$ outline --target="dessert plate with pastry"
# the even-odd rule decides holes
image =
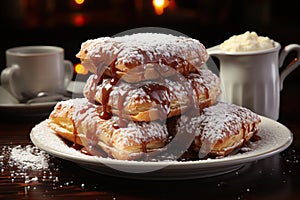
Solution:
[[[30,134],[32,142],[41,149],[56,157],[71,161],[87,169],[102,174],[113,176],[138,179],[161,180],[190,179],[209,177],[235,171],[245,166],[249,163],[272,156],[286,149],[292,143],[292,133],[283,125],[271,119],[260,116],[261,121],[257,127],[257,131],[254,137],[259,137],[259,139],[255,138],[247,142],[246,146],[238,148],[233,151],[232,147],[226,148],[233,140],[226,140],[226,146],[216,145],[210,153],[209,157],[204,157],[197,159],[197,153],[200,145],[196,143],[200,139],[198,135],[193,143],[193,147],[189,149],[191,156],[186,153],[180,158],[176,160],[172,158],[158,160],[159,156],[154,160],[150,160],[136,159],[143,154],[142,150],[136,151],[138,148],[142,149],[143,144],[137,144],[131,149],[127,146],[121,143],[115,144],[112,147],[104,142],[99,143],[108,153],[103,150],[99,150],[96,154],[94,149],[94,155],[92,155],[82,148],[79,144],[83,143],[80,138],[70,134],[73,130],[73,124],[68,120],[64,121],[59,119],[61,125],[53,129],[48,126],[53,122],[48,119],[35,126]],[[157,136],[159,143],[154,138],[148,146],[147,150],[161,146],[162,140],[165,136],[165,129],[156,130],[163,127],[157,124],[153,124],[150,128],[159,132],[161,134]],[[200,123],[200,122],[191,120],[187,125]],[[201,156],[207,150],[203,148]],[[77,141],[75,146],[72,141]],[[208,115],[207,119],[213,116]],[[101,127],[106,127],[104,123]],[[107,156],[109,152],[112,156]],[[130,131],[136,131],[134,128]],[[108,141],[107,138],[102,141]],[[115,136],[119,134],[114,133]]]
[[[169,34],[155,33],[137,33],[129,35],[114,37],[104,37],[86,41],[82,45],[77,57],[81,59],[82,63],[91,73],[83,89],[83,97],[61,101],[57,103],[48,118],[35,126],[30,133],[31,140],[36,146],[54,156],[69,160],[83,167],[96,172],[108,175],[139,179],[188,179],[208,177],[226,173],[236,170],[251,162],[271,156],[287,148],[292,143],[292,133],[284,126],[277,122],[259,115],[244,107],[220,101],[222,92],[219,77],[203,65],[208,61],[208,56],[205,46],[197,40],[183,36],[174,36]]]

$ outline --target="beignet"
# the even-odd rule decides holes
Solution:
[[[198,40],[182,36],[175,36],[170,34],[156,33],[136,33],[136,34],[114,37],[103,37],[88,40],[82,43],[80,51],[77,53],[76,57],[80,58],[83,65],[92,73],[100,75],[105,74],[111,77],[123,77],[124,80],[128,82],[137,82],[145,80],[152,80],[158,78],[163,74],[166,76],[174,75],[174,73],[178,72],[183,74],[187,74],[194,71],[199,68],[208,60],[209,56],[205,47]],[[156,65],[159,65],[160,69],[158,73]],[[130,72],[131,76],[123,76]],[[172,69],[174,70],[168,70],[168,68]]]
[[[102,107],[89,102],[84,98],[77,98],[79,99],[74,99],[58,102],[54,109],[49,116],[48,125],[56,133],[62,137],[72,142],[76,145],[80,145],[85,147],[87,151],[94,155],[99,153],[104,152],[110,157],[122,160],[128,160],[137,159],[145,153],[154,151],[163,148],[168,141],[169,135],[165,124],[161,124],[158,122],[138,123],[130,122],[123,128],[117,127],[118,121],[118,117],[113,117],[108,120],[104,120],[99,117]]]
[[[130,119],[134,121],[152,121],[160,119],[161,120],[184,113],[187,108],[192,107],[200,110],[215,103],[218,99],[221,93],[219,78],[209,70],[205,69],[201,69],[196,73],[191,73],[185,76],[173,76],[162,80],[150,81],[146,81],[133,84],[120,80],[116,83],[112,84],[115,79],[110,79],[100,80],[97,75],[91,75],[87,81],[83,92],[85,97],[91,102],[95,102],[103,105],[107,111],[113,114]]]
[[[171,128],[178,133],[195,134],[195,138],[188,151],[189,155],[196,153],[198,158],[196,159],[208,157],[225,156],[242,146],[257,132],[257,127],[261,120],[257,114],[246,108],[233,104],[223,102],[219,102],[214,105],[203,109],[200,115],[195,117],[183,116],[178,120],[177,119],[175,127]]]
[[[55,107],[48,120],[48,126],[56,132],[60,136],[74,143],[85,147],[90,154],[103,156],[123,160],[137,160],[149,153],[155,152],[165,154],[171,157],[170,153],[176,152],[176,145],[180,145],[180,141],[186,137],[192,136],[193,138],[184,155],[183,151],[180,159],[192,159],[186,155],[196,155],[193,159],[202,159],[210,157],[222,156],[226,156],[246,143],[257,131],[257,126],[261,120],[258,115],[247,109],[236,105],[220,102],[204,109],[200,115],[192,117],[184,115],[177,119],[169,118],[165,124],[158,121],[148,122],[128,122],[126,126],[122,128],[118,127],[118,117],[113,117],[108,120],[104,120],[99,117],[102,107],[89,102],[84,98],[81,99],[75,99],[59,102]],[[173,145],[173,150],[168,152],[167,145],[179,134],[179,139]],[[181,147],[178,147],[181,152]]]

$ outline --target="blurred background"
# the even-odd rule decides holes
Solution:
[[[130,29],[148,26],[169,28],[183,33],[189,36],[200,40],[207,48],[218,44],[233,35],[244,33],[246,31],[256,31],[259,35],[268,36],[284,45],[292,43],[300,43],[299,11],[300,1],[288,0],[283,1],[271,0],[161,0],[38,0],[8,0],[1,1],[0,24],[1,35],[0,40],[0,61],[1,71],[5,66],[5,49],[13,47],[27,45],[54,45],[63,47],[65,50],[65,57],[70,60],[75,64],[80,62],[75,56],[79,50],[81,43],[88,39],[92,39],[103,36],[112,36],[120,32]],[[298,75],[300,70],[297,70]]]
[[[27,45],[53,45],[63,47],[65,51],[65,58],[72,61],[79,73],[85,71],[76,67],[80,60],[75,57],[79,50],[82,43],[89,39],[105,36],[111,36],[130,29],[144,27],[160,27],[172,29],[199,40],[208,48],[221,43],[233,35],[241,34],[247,31],[256,31],[258,35],[270,37],[284,46],[293,43],[300,44],[300,19],[299,15],[300,1],[290,0],[279,1],[275,0],[2,0],[0,8],[0,28],[1,32],[0,43],[0,72],[5,66],[5,50],[12,47]],[[291,117],[296,113],[300,113],[299,99],[300,77],[300,66],[284,80],[284,88],[281,94],[281,111],[280,122],[286,123],[285,119]],[[293,131],[299,119],[294,119],[287,124]],[[285,67],[293,58],[293,52],[285,64]],[[79,77],[75,70],[74,80],[85,75]]]

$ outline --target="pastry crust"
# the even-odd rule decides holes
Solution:
[[[48,119],[48,126],[60,136],[85,149],[92,155],[104,156],[122,160],[153,159],[157,161],[166,156],[178,152],[187,151],[182,156],[198,154],[196,159],[202,159],[207,157],[226,156],[249,140],[257,130],[257,126],[260,122],[259,116],[246,108],[218,101],[221,91],[219,78],[209,70],[200,67],[208,60],[208,55],[204,46],[197,40],[185,37],[154,33],[139,33],[118,37],[105,37],[87,41],[83,43],[79,52],[76,56],[81,59],[82,63],[92,74],[87,81],[84,90],[84,98],[79,98],[58,102]],[[183,145],[186,138],[191,138],[188,143]],[[173,146],[175,151],[168,152]],[[159,153],[160,157],[156,157],[156,153]],[[183,146],[184,150],[179,147]]]
[[[78,145],[84,146],[90,153],[94,155],[106,153],[110,157],[122,160],[128,160],[137,159],[143,156],[145,153],[158,151],[165,146],[169,138],[166,126],[157,122],[141,123],[137,123],[129,122],[125,128],[116,128],[115,126],[118,122],[118,117],[113,117],[107,121],[100,118],[99,114],[101,111],[102,107],[89,102],[84,98],[79,99],[74,99],[58,102],[54,109],[49,116],[48,126],[55,131],[55,133],[68,140]]]
[[[48,126],[55,131],[55,133],[77,145],[83,146],[93,155],[106,156],[121,160],[137,160],[145,157],[147,153],[160,153],[166,150],[167,146],[177,134],[184,135],[192,135],[194,139],[188,149],[186,154],[183,154],[182,159],[190,158],[186,155],[197,155],[196,159],[203,159],[209,157],[226,156],[246,143],[257,131],[257,126],[261,120],[258,115],[247,109],[236,105],[220,102],[204,109],[200,115],[192,117],[184,115],[176,119],[172,118],[168,119],[166,124],[162,124],[158,122],[150,122],[136,123],[130,122],[125,128],[113,128],[119,119],[115,116],[108,120],[104,120],[99,117],[99,108],[101,112],[101,107],[88,102],[85,98],[81,99],[75,99],[59,102],[55,107],[48,120]]]
[[[138,33],[134,34],[117,37],[101,37],[96,39],[88,40],[81,45],[81,48],[76,57],[80,58],[83,65],[91,72],[100,75],[104,74],[113,77],[117,76],[118,78],[123,77],[124,80],[128,82],[138,82],[144,80],[150,80],[155,79],[161,76],[162,72],[165,76],[169,76],[179,72],[183,74],[187,74],[194,71],[199,68],[208,60],[209,56],[204,45],[195,39],[181,36],[174,36],[169,34],[155,33]],[[127,77],[126,75],[130,73]]]
[[[226,156],[238,148],[246,144],[246,143],[257,131],[257,126],[261,121],[260,117],[255,113],[248,109],[237,105],[223,102],[218,102],[218,103],[204,109],[200,115],[195,117],[183,116],[177,122],[175,130],[179,133],[185,132],[183,133],[195,134],[195,138],[193,143],[189,149],[189,155],[197,153],[198,159],[207,157]]]
[[[97,75],[91,75],[86,84],[84,90],[84,96],[92,102],[95,102],[103,105],[107,104],[109,110],[112,114],[120,116],[136,121],[145,121],[164,120],[171,117],[180,115],[185,112],[187,108],[193,107],[200,110],[215,103],[218,99],[221,93],[219,78],[209,70],[205,69],[201,69],[196,73],[191,73],[185,76],[174,76],[164,79],[160,79],[153,81],[147,81],[134,84],[119,80],[116,85],[111,84],[112,79],[105,79],[99,86]],[[104,95],[109,95],[108,99]]]

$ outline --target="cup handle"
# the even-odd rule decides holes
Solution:
[[[15,87],[13,82],[13,78],[16,76],[19,76],[20,72],[20,68],[19,65],[15,64],[14,64],[10,67],[8,67],[3,70],[1,74],[1,81],[2,87],[6,89],[8,91],[14,96],[18,99],[22,99],[23,98],[17,91],[16,93]]]
[[[286,77],[295,69],[300,65],[300,45],[296,44],[292,44],[285,46],[283,50],[281,52],[279,56],[279,67],[283,67],[282,66],[286,57],[291,51],[295,51],[297,52],[297,56],[295,57],[293,61],[292,60],[282,72],[281,70],[280,77],[280,90],[284,89],[283,88],[283,82]]]
[[[72,62],[68,60],[64,60],[64,61],[65,72],[64,83],[66,89],[67,87],[71,81],[73,77],[74,73],[73,68],[74,67]]]

